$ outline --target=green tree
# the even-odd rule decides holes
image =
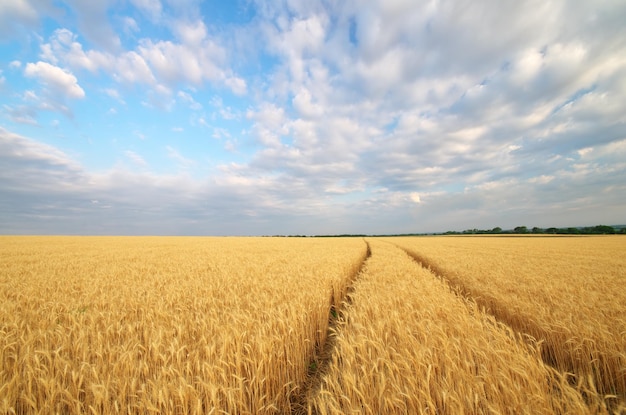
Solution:
[[[593,226],[592,231],[593,233],[602,234],[615,234],[615,230],[613,227],[605,225],[598,225],[594,227]]]
[[[514,228],[514,232],[517,233],[524,234],[528,232],[528,230],[526,226],[518,226]]]

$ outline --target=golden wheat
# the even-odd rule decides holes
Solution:
[[[338,305],[366,253],[366,245],[361,239],[214,238],[0,237],[0,413],[30,414],[35,413],[117,413],[134,414],[283,413],[291,411],[290,398],[304,382],[316,351],[325,340],[330,306]]]
[[[415,257],[441,274],[461,292],[472,297],[498,319],[505,322],[519,332],[529,334],[541,342],[544,360],[562,371],[573,373],[571,382],[577,382],[590,398],[598,392],[606,397],[609,405],[615,405],[616,400],[626,398],[626,291],[626,243],[620,236],[586,236],[582,237],[454,237],[394,238],[388,240],[402,247]]]
[[[335,338],[336,346],[328,369],[321,379],[320,386],[311,392],[309,412],[320,414],[360,413],[365,414],[481,414],[492,413],[511,414],[586,413],[590,411],[576,390],[568,385],[565,379],[542,362],[537,350],[490,316],[480,311],[474,303],[453,294],[447,285],[413,261],[401,250],[385,242],[371,239],[372,253],[355,285],[351,303],[345,312]]]
[[[619,388],[619,376],[624,376],[624,338],[623,249],[610,238],[568,239],[370,238],[368,246],[362,239],[290,238],[50,237],[0,237],[0,414],[64,413],[186,414],[365,413],[618,413],[625,408],[603,388]],[[403,250],[444,277],[440,279],[411,259]],[[372,256],[353,286],[352,282],[371,249]]]

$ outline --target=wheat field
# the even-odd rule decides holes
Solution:
[[[251,238],[175,237],[0,237],[0,414],[286,414],[401,413],[432,414],[586,414],[612,414],[625,412],[618,376],[623,376],[624,317],[621,312],[625,262],[620,238],[580,238],[569,241],[552,238]],[[594,344],[591,364],[572,344]],[[622,366],[608,370],[605,366],[616,363]],[[595,334],[584,325],[599,327]],[[563,300],[573,305],[566,311]],[[585,373],[585,366],[597,372]]]
[[[561,376],[542,362],[536,348],[529,346],[513,332],[479,309],[473,302],[455,295],[446,284],[418,265],[402,250],[379,240],[372,240],[372,255],[355,285],[351,304],[345,312],[335,338],[337,345],[326,373],[321,377],[320,385],[311,398],[310,413],[327,414],[457,414],[464,413],[477,414],[500,413],[518,414],[573,413],[584,414],[590,411],[574,388]]]
[[[325,340],[331,301],[341,301],[348,282],[357,271],[367,250],[363,240],[341,240],[233,238],[181,238],[3,237],[0,242],[0,322],[0,414],[96,413],[240,414],[285,413],[291,411],[290,397],[307,375],[317,347]]]
[[[606,397],[608,402],[626,399],[626,246],[624,238],[617,236],[543,237],[539,236],[519,237],[466,237],[392,238],[391,242],[404,249],[421,263],[441,276],[459,292],[474,299],[491,314],[520,333],[529,334],[540,342],[544,360],[571,377],[590,397],[596,393]]]

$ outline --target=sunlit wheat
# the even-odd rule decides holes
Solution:
[[[619,399],[626,402],[626,281],[626,241],[621,236],[585,236],[581,237],[462,237],[394,238],[390,241],[405,249],[414,257],[440,274],[458,291],[473,298],[491,314],[521,333],[529,334],[540,342],[544,361],[562,371],[571,373],[571,382],[586,390],[589,399],[596,395],[606,396],[609,405]]]
[[[511,330],[480,310],[475,303],[454,294],[445,283],[417,264],[401,250],[383,241],[371,240],[372,254],[355,285],[352,302],[345,314],[336,338],[336,346],[329,369],[322,377],[319,387],[311,392],[309,412],[323,414],[357,413],[370,414],[513,414],[592,413],[578,392],[566,383],[566,379],[541,361],[537,348],[529,345]]]
[[[326,336],[332,293],[343,293],[351,276],[357,272],[367,250],[362,239],[210,238],[125,238],[3,237],[0,246],[0,413],[125,413],[205,414],[210,413],[284,413],[290,411],[290,397],[303,382],[316,349]]]

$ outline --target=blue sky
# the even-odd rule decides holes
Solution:
[[[617,224],[626,223],[626,26],[626,4],[622,1],[510,1],[488,2],[452,0],[305,1],[83,0],[0,0],[0,233],[17,234],[187,234],[232,235],[430,232],[475,228]]]

